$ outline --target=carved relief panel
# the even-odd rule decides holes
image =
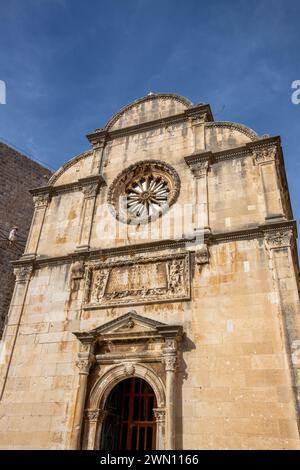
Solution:
[[[128,305],[134,305],[155,302],[161,302],[181,300],[186,300],[190,299],[190,278],[189,253],[178,253],[171,255],[166,255],[151,257],[137,257],[118,261],[91,263],[86,267],[85,280],[84,308],[104,308],[109,306]]]

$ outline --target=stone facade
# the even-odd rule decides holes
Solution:
[[[126,106],[110,120],[105,127],[87,135],[92,147],[63,166],[50,179],[49,185],[32,191],[36,207],[25,254],[15,263],[16,283],[4,337],[1,366],[0,435],[1,448],[32,449],[99,449],[108,395],[121,380],[130,377],[141,377],[151,386],[156,398],[156,449],[299,449],[299,385],[300,339],[296,228],[291,209],[279,136],[260,138],[255,132],[240,124],[214,121],[209,105],[193,105],[186,99],[173,94],[151,95]]]
[[[34,208],[33,201],[28,189],[38,186],[45,185],[51,175],[50,171],[39,164],[6,145],[0,142],[0,248],[0,279],[1,283],[0,296],[0,337],[1,337],[13,290],[15,280],[13,274],[13,269],[10,262],[18,259],[23,252],[25,247],[25,241],[28,235],[29,230]],[[19,227],[17,243],[13,246],[9,247],[6,239],[11,229],[15,225]]]

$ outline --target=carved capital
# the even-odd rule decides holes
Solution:
[[[271,146],[273,147],[269,147],[260,149],[255,149],[253,152],[253,157],[256,164],[263,164],[270,163],[275,161],[276,154],[277,152],[277,147],[275,146]]]
[[[99,140],[93,144],[93,149],[96,150],[101,149],[105,147],[106,142],[105,138]]]
[[[293,235],[293,231],[289,229],[287,230],[280,230],[276,231],[268,232],[265,233],[265,243],[268,249],[273,249],[287,247],[291,246],[291,242]]]
[[[128,376],[133,376],[135,372],[135,368],[133,364],[131,363],[125,363],[123,368],[124,372],[125,375]]]
[[[202,246],[195,250],[195,260],[197,265],[207,264],[209,261],[209,252],[208,248],[206,244],[203,244]]]
[[[164,408],[153,408],[154,416],[157,423],[162,423],[162,425],[165,421],[166,412]]]
[[[34,196],[33,195],[33,200],[35,208],[38,209],[47,207],[48,204],[50,200],[50,196],[47,192],[47,194],[42,194]]]
[[[206,161],[199,162],[194,164],[190,166],[190,168],[194,177],[198,178],[206,176],[208,171],[209,165],[209,160],[204,160]]]
[[[94,356],[90,354],[82,356],[84,355],[80,353],[79,354],[79,358],[76,363],[77,368],[78,367],[80,376],[81,375],[88,375],[91,367],[93,365],[94,361]]]
[[[16,277],[16,282],[19,283],[24,283],[30,280],[31,275],[33,271],[33,267],[31,265],[29,266],[25,266],[14,268],[14,273]]]
[[[89,183],[91,184],[84,185],[82,186],[82,190],[85,199],[92,198],[93,198],[97,195],[99,187],[99,184],[97,183]]]
[[[100,412],[100,410],[98,409],[87,409],[89,410],[85,410],[85,414],[86,418],[89,422],[97,422],[99,418]]]
[[[163,362],[165,366],[165,370],[174,372],[176,370],[177,364],[177,357],[174,355],[168,355],[163,357]]]
[[[190,123],[191,121],[192,126],[199,125],[203,124],[207,119],[206,113],[201,113],[203,114],[196,114],[189,117]]]

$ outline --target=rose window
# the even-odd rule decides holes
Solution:
[[[152,160],[147,160],[132,165],[118,175],[110,187],[108,194],[108,201],[116,217],[124,222],[137,224],[148,222],[162,215],[176,200],[179,194],[180,182],[177,172],[169,165],[163,162]]]
[[[127,191],[127,204],[128,212],[136,217],[145,216],[151,216],[162,211],[163,205],[167,203],[170,190],[166,181],[165,181],[160,177],[154,177],[152,174],[147,177],[143,177],[133,182]]]

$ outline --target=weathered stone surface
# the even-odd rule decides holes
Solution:
[[[14,282],[13,269],[10,262],[19,258],[24,251],[26,238],[27,238],[34,209],[34,205],[28,189],[39,186],[44,186],[51,175],[50,171],[32,160],[6,145],[0,142],[0,240],[0,278],[1,282],[0,297],[0,337],[1,337],[11,298],[13,292]],[[14,246],[8,247],[7,237],[13,226],[19,226],[18,237]]]
[[[31,267],[16,285],[4,338],[4,347],[1,358],[0,448],[44,449],[99,448],[107,395],[120,380],[130,377],[144,378],[154,390],[156,397],[157,448],[196,449],[299,449],[299,404],[297,400],[299,361],[299,310],[296,273],[297,263],[294,247],[295,233],[284,172],[279,138],[259,139],[255,132],[239,124],[214,122],[207,105],[192,106],[186,99],[170,95],[153,95],[133,103],[116,114],[105,127],[89,135],[93,149],[71,160],[51,178],[49,187],[33,195],[49,194],[42,218],[36,218],[31,237],[35,257],[18,262],[17,268]],[[150,223],[117,224],[114,212],[106,205],[109,193],[118,183],[117,176],[122,173],[122,192],[149,170],[148,160],[167,162],[181,178],[176,201]],[[172,193],[177,185],[171,174],[161,176]],[[146,201],[151,198],[144,187],[141,193]],[[98,183],[99,170],[103,178]]]

